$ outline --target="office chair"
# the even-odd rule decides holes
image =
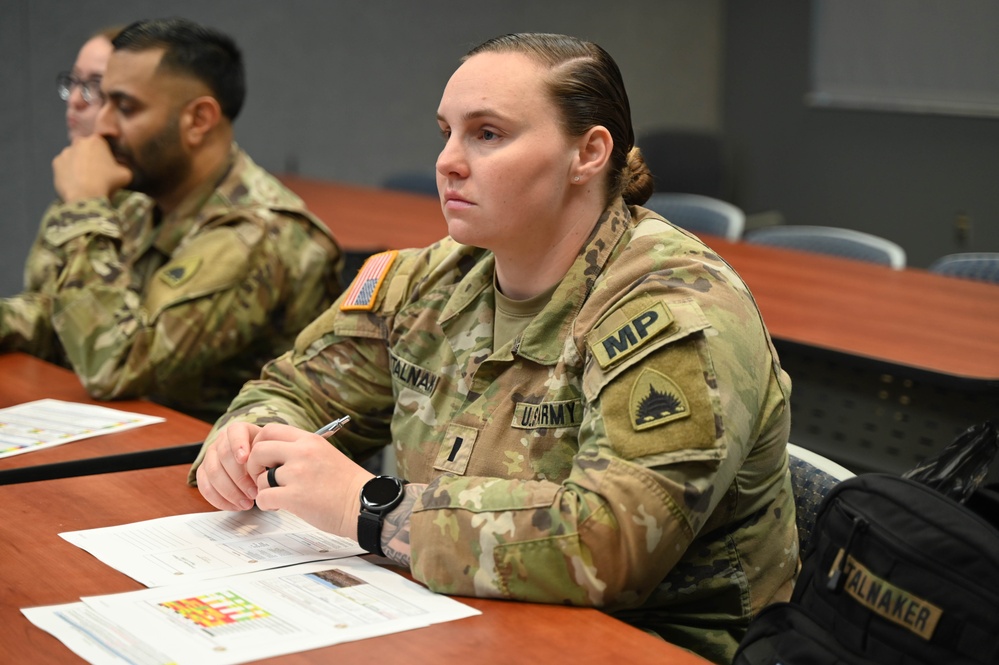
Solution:
[[[802,556],[807,553],[812,531],[819,507],[826,494],[839,482],[856,474],[823,456],[788,442],[789,464],[796,511],[796,520],[799,537],[799,550]]]
[[[436,180],[436,174],[432,171],[427,172],[405,171],[390,175],[383,181],[382,186],[387,189],[427,195],[438,196],[438,192]]]
[[[643,206],[664,216],[667,220],[676,225],[698,235],[702,233],[719,236],[735,242],[741,238],[745,224],[745,215],[741,209],[730,203],[711,197],[698,194],[680,193],[654,193]]]
[[[940,257],[929,266],[930,271],[938,274],[985,281],[999,284],[999,252],[970,252],[950,254]]]
[[[892,241],[867,233],[855,230],[837,227],[794,225],[782,225],[757,229],[746,233],[743,238],[747,242],[814,252],[875,263],[902,270],[906,264],[906,254],[903,248]]]
[[[732,188],[732,168],[727,149],[721,136],[715,132],[664,129],[656,129],[639,136],[636,143],[653,175],[656,191],[667,192],[684,192],[704,195],[723,200],[730,200]]]

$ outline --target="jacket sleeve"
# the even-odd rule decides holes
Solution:
[[[195,486],[197,468],[219,432],[235,420],[257,424],[283,423],[314,431],[334,418],[350,415],[350,426],[339,431],[330,441],[353,459],[360,461],[374,453],[389,441],[394,402],[387,348],[382,337],[380,324],[362,317],[355,336],[343,337],[331,332],[331,322],[338,314],[335,305],[306,327],[298,337],[294,348],[265,366],[259,380],[247,383],[233,401],[226,413],[215,425],[207,437],[199,455],[189,471],[188,482]]]
[[[46,244],[46,221],[61,204],[57,201],[50,206],[46,213],[26,260],[24,278],[24,290],[19,294],[0,300],[0,351],[22,351],[49,360],[58,360],[58,339],[54,337],[51,325],[51,313],[52,295],[57,287],[64,260],[61,248]]]
[[[101,198],[56,207],[43,223],[46,242],[62,255],[64,263],[50,294],[52,328],[81,381],[93,396],[105,399],[141,396],[199,376],[205,369],[246,348],[271,321],[272,314],[292,288],[299,298],[315,298],[320,281],[291,284],[288,266],[307,262],[321,274],[329,255],[319,246],[308,247],[295,261],[290,250],[293,244],[301,242],[299,223],[272,226],[284,230],[272,234],[260,220],[236,211],[214,221],[189,238],[151,274],[142,274],[121,251],[121,212]]]
[[[46,359],[54,359],[53,333],[50,324],[50,315],[51,299],[43,293],[25,292],[8,298],[0,299],[0,351],[22,351]]]

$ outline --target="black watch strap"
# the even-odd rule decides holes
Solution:
[[[362,488],[360,498],[361,506],[357,525],[358,543],[365,551],[385,557],[381,544],[382,528],[385,515],[393,509],[401,502],[404,495],[406,481],[390,476],[378,476],[368,481]]]
[[[368,512],[362,509],[359,515],[358,522],[358,543],[361,548],[370,553],[380,556],[385,556],[381,545],[381,536],[384,516],[379,514]]]

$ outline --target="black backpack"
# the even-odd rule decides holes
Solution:
[[[888,474],[872,473],[846,479],[831,489],[821,504],[811,540],[790,602],[769,605],[752,621],[734,659],[734,665],[928,665],[999,664],[999,488],[986,485],[962,504],[919,482]]]

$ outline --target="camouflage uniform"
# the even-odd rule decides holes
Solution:
[[[546,307],[519,336],[501,348],[491,349],[494,313],[493,254],[446,239],[427,249],[400,251],[383,280],[369,283],[370,306],[349,293],[300,335],[293,351],[265,367],[263,381],[247,384],[215,431],[234,418],[261,423],[277,421],[312,429],[343,413],[353,419],[334,441],[357,458],[386,443],[394,446],[401,476],[428,486],[416,503],[409,525],[413,576],[443,593],[598,607],[721,663],[729,661],[750,617],[769,602],[788,598],[799,559],[785,444],[789,434],[789,379],[781,369],[754,301],[735,272],[703,243],[641,207],[627,208],[619,199],[603,216]]]
[[[327,228],[304,209],[304,204],[234,145],[227,169],[184,200],[176,210],[160,220],[151,200],[140,194],[119,192],[113,199],[95,198],[67,204],[54,203],[47,212],[26,266],[26,292],[0,302],[0,351],[20,350],[72,367],[92,396],[103,399],[149,396],[181,410],[215,420],[246,380],[257,377],[264,363],[291,348],[295,336],[339,295],[338,271],[342,254]]]

